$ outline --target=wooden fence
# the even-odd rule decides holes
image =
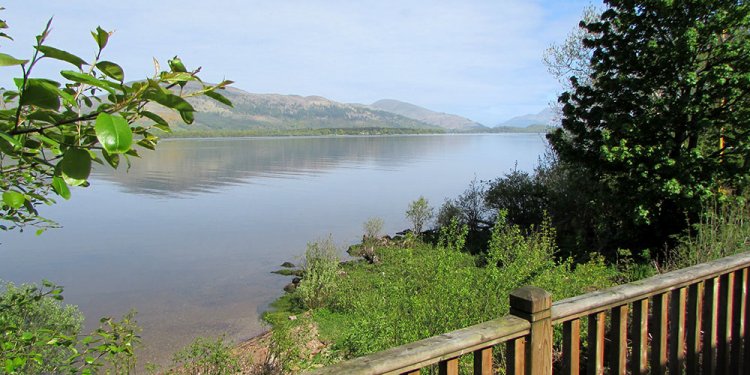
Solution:
[[[423,368],[437,369],[438,374],[459,374],[459,357],[473,354],[473,374],[495,374],[499,363],[494,363],[493,348],[504,344],[505,374],[551,374],[553,370],[567,374],[648,374],[677,373],[698,374],[750,374],[750,344],[745,344],[745,338],[750,336],[750,312],[747,295],[749,285],[750,253],[743,253],[631,283],[551,303],[550,294],[540,288],[526,287],[515,290],[510,297],[511,313],[501,318],[316,370],[313,374],[403,374],[418,375]],[[562,325],[562,342],[555,345],[553,326]],[[581,325],[587,326],[586,346],[581,343]]]

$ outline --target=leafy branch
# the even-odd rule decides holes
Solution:
[[[0,203],[0,217],[11,225],[0,225],[1,230],[21,229],[27,225],[43,224],[38,233],[46,228],[43,223],[52,223],[39,216],[35,208],[38,204],[52,204],[54,195],[70,199],[70,186],[87,186],[93,162],[108,164],[117,169],[121,158],[138,157],[136,146],[154,150],[159,139],[154,130],[170,132],[170,123],[149,108],[159,106],[178,113],[186,124],[193,123],[195,109],[186,99],[191,97],[206,96],[231,107],[231,102],[219,92],[233,82],[226,80],[216,84],[206,84],[199,78],[200,68],[188,70],[178,56],[168,61],[169,70],[162,70],[158,62],[154,60],[155,73],[151,78],[126,82],[123,68],[114,62],[104,59],[104,51],[113,33],[98,27],[91,34],[98,48],[92,60],[88,61],[67,51],[47,45],[46,41],[51,29],[51,18],[37,38],[32,57],[27,60],[0,53],[0,67],[20,67],[22,77],[14,79],[15,89],[0,89],[3,107],[0,112],[0,189],[2,196]],[[51,59],[65,62],[76,69],[60,71],[61,81],[33,76],[34,68],[45,59]],[[7,22],[0,20],[0,29],[7,29]],[[0,37],[12,40],[6,33],[0,33]]]

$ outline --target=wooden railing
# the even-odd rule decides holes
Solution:
[[[551,303],[551,296],[544,289],[525,287],[516,290],[510,295],[511,314],[501,318],[316,370],[313,374],[419,374],[421,369],[436,366],[439,374],[459,374],[459,357],[473,354],[473,374],[493,374],[498,366],[493,355],[493,347],[504,345],[505,374],[551,374],[553,370],[569,374],[579,374],[585,369],[588,374],[660,374],[668,372],[672,374],[750,374],[750,344],[744,341],[750,334],[750,311],[747,294],[750,283],[750,253],[743,253],[631,283]],[[553,326],[562,325],[562,344],[554,346]],[[581,325],[587,326],[587,346],[581,343]]]

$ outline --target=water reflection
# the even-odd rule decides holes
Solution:
[[[73,198],[43,209],[42,214],[60,222],[64,227],[37,237],[30,233],[4,233],[0,250],[0,279],[16,282],[37,282],[45,277],[66,287],[66,302],[79,305],[93,327],[100,316],[117,316],[137,307],[145,347],[139,360],[166,363],[176,349],[190,342],[196,335],[215,336],[226,333],[229,340],[239,340],[262,331],[259,313],[279,294],[288,278],[268,273],[285,261],[295,261],[309,242],[330,233],[343,247],[362,237],[362,224],[368,217],[377,216],[385,220],[384,232],[393,233],[409,226],[403,214],[409,202],[423,194],[437,208],[445,197],[460,195],[472,178],[491,179],[515,167],[529,171],[545,148],[540,135],[462,135],[458,136],[423,136],[172,140],[161,143],[157,152],[143,152],[143,159],[134,159],[130,171],[101,168],[94,175],[91,188],[72,188]]]
[[[469,136],[403,136],[381,137],[317,137],[167,140],[161,143],[158,152],[142,152],[143,158],[133,159],[129,171],[124,166],[113,172],[104,167],[94,172],[96,178],[113,181],[119,184],[129,193],[170,196],[175,196],[216,191],[227,185],[255,183],[258,178],[272,177],[293,179],[320,174],[338,167],[362,168],[393,169],[407,163],[430,158],[432,154],[443,152],[449,148],[453,152],[461,152],[475,141]]]

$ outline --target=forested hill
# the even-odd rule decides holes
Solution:
[[[355,131],[360,129],[364,132],[382,128],[401,130],[409,129],[439,132],[445,130],[438,126],[389,112],[357,104],[340,103],[318,96],[307,96],[251,93],[235,88],[230,88],[220,92],[233,102],[233,107],[226,106],[204,97],[187,99],[196,108],[195,121],[192,125],[186,125],[180,121],[178,113],[158,113],[172,123],[177,124],[174,128],[176,133],[185,132],[214,132],[218,133],[259,132],[293,132],[308,129],[350,129]]]

